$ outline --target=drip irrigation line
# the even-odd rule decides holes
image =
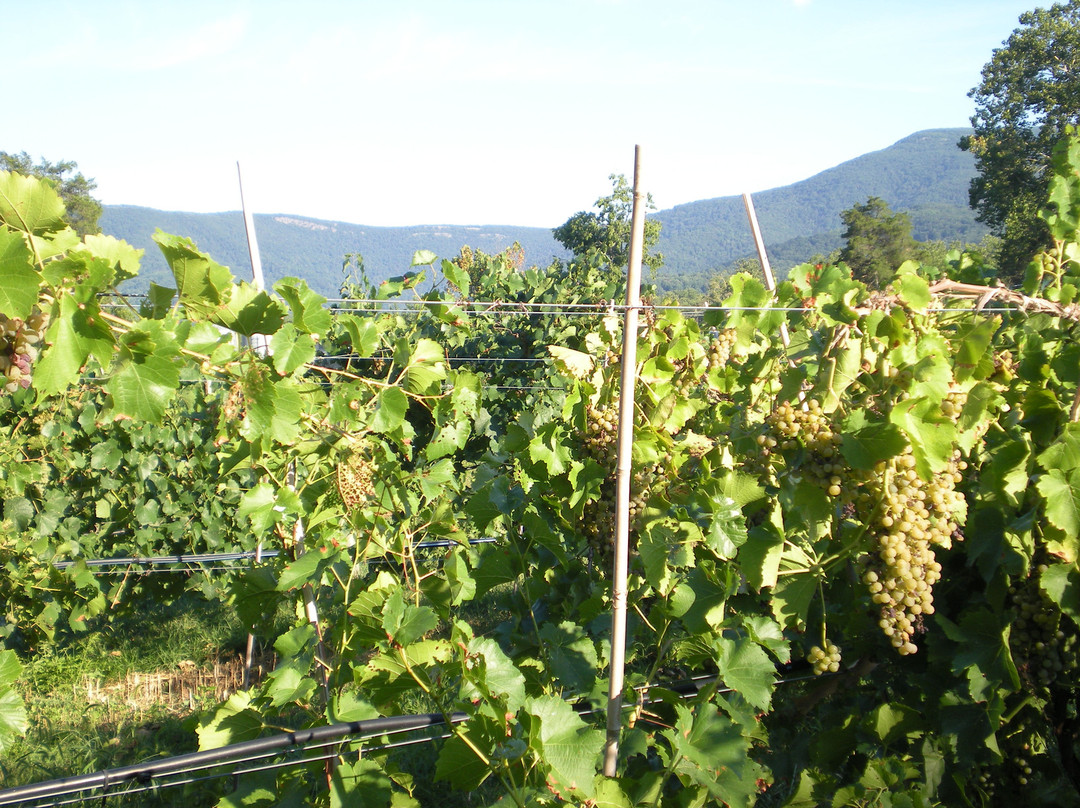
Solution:
[[[66,569],[83,562],[87,567],[130,566],[155,566],[185,564],[211,564],[233,561],[254,560],[257,551],[239,551],[239,552],[157,556],[151,557],[124,557],[108,559],[82,559],[75,561],[58,561],[53,563],[56,569]],[[412,544],[412,550],[442,549],[461,545],[461,543],[451,540],[433,540]],[[496,543],[498,539],[491,537],[468,539],[469,546],[476,546]],[[278,556],[281,552],[277,550],[261,550],[261,558],[270,558]],[[372,560],[366,563],[376,563]],[[231,567],[245,569],[246,567]]]
[[[338,746],[344,743],[418,732],[445,726],[447,717],[440,713],[396,716],[336,724],[291,732],[222,747],[90,774],[48,781],[0,791],[0,807],[33,802],[35,808],[73,804],[99,797],[79,796],[61,801],[43,802],[51,798],[100,791],[100,798],[116,797],[300,765],[308,765],[337,758],[341,753],[300,757],[242,769],[237,767],[293,751],[305,752]],[[691,698],[716,681],[717,674],[705,674],[676,682],[633,687],[639,693],[653,687],[662,687],[685,699]],[[368,751],[381,751],[443,740],[452,734],[442,729],[430,735],[366,747]],[[848,672],[842,671],[835,674],[793,676],[776,680],[776,686],[811,680],[821,680]],[[575,712],[584,717],[606,712],[606,707],[592,707],[580,702],[574,705]],[[184,779],[150,782],[165,777],[181,777],[220,767],[233,766],[230,770]],[[468,714],[457,712],[448,717],[453,724],[467,721]],[[718,694],[735,692],[734,688],[723,686],[715,690]],[[134,784],[121,790],[109,791],[114,785]],[[644,704],[664,703],[664,699],[650,698]],[[624,704],[624,711],[635,710],[636,704]],[[656,723],[643,715],[641,721]]]
[[[19,804],[28,801],[88,791],[106,791],[109,787],[133,781],[143,783],[162,776],[187,774],[235,762],[234,758],[278,752],[321,740],[357,735],[378,737],[390,730],[407,727],[417,730],[444,724],[448,718],[442,714],[385,717],[361,721],[340,723],[279,734],[227,746],[99,772],[66,778],[0,791],[0,806]],[[464,713],[453,713],[448,719],[454,723],[465,721],[468,716]]]

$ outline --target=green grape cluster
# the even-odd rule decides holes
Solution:
[[[836,645],[825,641],[824,648],[815,645],[810,650],[807,656],[807,661],[812,665],[815,675],[838,672],[840,668],[841,658],[840,648]]]
[[[603,561],[610,559],[616,514],[616,476],[618,413],[614,406],[596,407],[590,404],[586,409],[586,427],[582,442],[585,453],[605,470],[606,475],[601,485],[599,497],[584,504],[580,526],[595,557]],[[640,526],[640,521],[652,490],[663,476],[660,463],[633,470],[629,511],[631,539]]]
[[[29,317],[24,320],[17,318],[8,318],[0,313],[0,371],[3,375],[3,389],[10,394],[30,386],[32,377],[32,366],[38,357],[49,321],[48,314],[35,308]]]
[[[954,422],[958,421],[963,408],[967,400],[967,393],[962,391],[953,391],[948,393],[942,401],[941,408],[943,414]]]
[[[809,455],[808,462],[803,463],[800,470],[823,489],[832,498],[842,498],[845,494],[845,482],[850,476],[849,468],[840,453],[841,435],[833,430],[830,420],[817,399],[812,399],[802,404],[782,403],[767,416],[766,422],[769,432],[758,436],[758,443],[767,453],[777,448],[784,452],[803,448]]]
[[[711,341],[708,348],[707,363],[707,370],[712,371],[721,369],[726,366],[731,356],[736,340],[737,333],[735,329],[722,329]]]
[[[879,626],[892,645],[902,656],[917,652],[914,637],[920,629],[923,616],[934,613],[933,586],[940,579],[941,569],[933,547],[950,547],[953,536],[959,532],[956,520],[966,507],[963,495],[954,488],[962,480],[960,471],[967,466],[957,453],[944,469],[929,480],[922,480],[916,471],[916,460],[909,451],[880,464],[863,484],[858,504],[872,510],[878,502],[876,521],[872,528],[876,550],[861,557],[863,582],[880,611]]]
[[[1011,586],[1009,592],[1011,604],[1016,613],[1010,634],[1010,649],[1018,669],[1034,686],[1048,687],[1066,676],[1073,679],[1077,670],[1078,635],[1071,623],[1063,618],[1060,609],[1043,591],[1037,579],[1048,567],[1040,564],[1033,575]]]

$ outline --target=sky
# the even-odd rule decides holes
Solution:
[[[924,129],[967,126],[975,107],[967,94],[979,81],[981,68],[1018,24],[1018,16],[1049,0],[418,0],[311,0],[283,2],[276,0],[71,0],[0,0],[5,31],[6,99],[0,118],[0,151],[77,162],[103,202],[196,212],[239,210],[238,162],[248,209],[375,226],[430,224],[557,226],[611,191],[610,174],[633,176],[635,146],[641,146],[641,181],[658,208],[787,185]]]

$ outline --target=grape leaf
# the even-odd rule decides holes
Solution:
[[[0,227],[0,314],[7,317],[24,319],[29,316],[38,298],[41,278],[33,265],[33,257],[23,238],[19,233]]]

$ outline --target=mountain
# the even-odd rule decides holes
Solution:
[[[973,155],[959,150],[957,143],[970,129],[954,128],[919,131],[880,151],[869,153],[791,185],[752,194],[771,264],[781,270],[820,254],[826,254],[842,246],[840,212],[875,196],[884,199],[894,211],[906,211],[913,222],[913,236],[919,240],[978,242],[987,231],[968,206],[968,185],[976,173]],[[660,271],[659,282],[667,288],[698,284],[701,278],[740,258],[757,256],[741,196],[728,196],[685,204],[653,214],[663,225],[657,249],[665,255],[665,265]]]
[[[986,232],[968,206],[967,187],[976,173],[974,159],[955,144],[969,129],[935,129],[917,132],[882,150],[860,156],[798,183],[754,194],[754,203],[772,265],[782,274],[785,269],[842,246],[840,212],[875,195],[885,200],[894,211],[908,212],[916,239],[976,243]],[[549,229],[513,226],[452,226],[374,227],[307,218],[290,213],[254,216],[264,271],[268,284],[284,276],[302,277],[319,293],[334,297],[343,279],[342,266],[346,254],[362,254],[369,279],[375,282],[407,272],[414,251],[427,248],[442,257],[455,257],[463,244],[493,254],[519,241],[530,264],[547,265],[552,259],[569,257]],[[704,287],[709,276],[739,259],[756,255],[741,196],[728,196],[688,203],[652,214],[663,225],[658,248],[666,258],[656,280],[663,288]],[[102,230],[146,250],[142,274],[124,290],[145,291],[150,281],[171,286],[171,274],[151,237],[156,228],[192,238],[199,247],[243,278],[251,275],[242,215],[238,212],[202,214],[159,211],[141,207],[108,205],[101,219]]]
[[[361,254],[367,275],[374,283],[408,272],[414,252],[424,249],[436,252],[442,258],[454,258],[464,244],[493,255],[519,241],[530,263],[546,265],[555,257],[568,259],[569,253],[553,239],[550,229],[518,226],[461,226],[421,225],[410,227],[374,227],[279,214],[255,214],[254,221],[264,274],[268,285],[285,276],[302,277],[317,293],[335,297],[344,278],[342,268],[346,254]],[[217,262],[230,267],[238,278],[251,278],[251,268],[242,213],[238,212],[204,213],[167,212],[138,206],[107,205],[100,220],[101,230],[145,250],[140,276],[125,285],[124,292],[146,291],[151,281],[168,286],[174,285],[170,271],[152,236],[156,229],[190,238]]]

